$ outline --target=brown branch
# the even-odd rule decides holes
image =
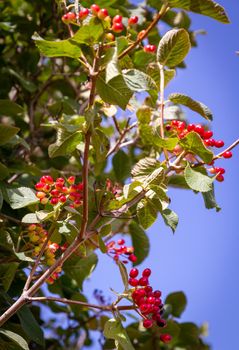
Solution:
[[[50,238],[51,237],[53,233],[55,228],[55,224],[54,223],[49,231],[48,235],[42,246],[40,251],[36,259],[28,277],[24,287],[23,290],[23,292],[26,292],[29,288],[36,270],[44,253]]]
[[[89,308],[98,309],[104,311],[112,312],[114,308],[114,306],[112,305],[103,305],[91,304],[89,303],[76,300],[72,300],[64,298],[52,297],[28,297],[27,296],[26,301],[31,302],[45,302],[52,301],[66,304],[73,305],[77,305]],[[131,310],[135,309],[135,306],[133,305],[126,305],[122,306],[117,306],[117,309],[121,311]]]
[[[150,24],[147,28],[142,36],[141,36],[133,43],[118,56],[118,59],[120,59],[124,57],[125,56],[136,47],[145,39],[153,28],[157,25],[159,21],[169,9],[168,5],[167,3],[163,5],[160,11],[155,18]]]
[[[120,136],[116,143],[109,151],[106,156],[107,157],[108,157],[120,148],[120,146],[126,135],[130,130],[137,126],[137,122],[134,123],[130,126],[126,126],[124,130],[120,133]]]

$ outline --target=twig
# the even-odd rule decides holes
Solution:
[[[76,300],[72,300],[64,298],[52,297],[28,297],[27,296],[26,301],[31,302],[44,302],[53,301],[66,304],[73,305],[77,305],[89,308],[98,309],[103,311],[107,311],[112,312],[113,308],[113,306],[111,305],[103,305],[91,304],[89,303]],[[122,306],[117,306],[117,309],[122,311],[131,310],[135,309],[135,306],[133,305],[126,305]]]
[[[49,231],[48,235],[42,246],[40,251],[37,257],[31,270],[24,287],[23,290],[23,292],[26,292],[28,290],[31,283],[36,270],[41,259],[43,255],[48,243],[50,238],[53,233],[55,228],[55,224],[53,224],[53,225]]]
[[[150,24],[146,30],[145,31],[143,35],[142,35],[133,43],[118,56],[118,59],[120,59],[124,57],[125,56],[146,38],[151,30],[157,25],[159,21],[169,9],[168,5],[167,3],[163,5],[160,11],[155,18]]]
[[[165,108],[164,101],[165,82],[164,68],[163,65],[159,64],[160,74],[160,130],[161,138],[163,139],[165,138],[164,129],[164,106]],[[167,164],[168,162],[168,153],[166,149],[164,147],[163,150],[165,157]]]
[[[109,156],[120,148],[121,143],[124,139],[127,133],[132,129],[137,126],[137,122],[134,123],[130,126],[125,125],[127,126],[125,128],[120,134],[120,136],[118,140],[114,146],[109,150],[106,156],[106,157],[110,157]]]

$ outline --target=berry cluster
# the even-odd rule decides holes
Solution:
[[[134,248],[125,246],[125,240],[123,239],[119,239],[116,244],[116,242],[114,241],[109,242],[107,245],[107,254],[115,260],[116,262],[120,260],[120,256],[121,257],[125,260],[122,260],[123,263],[127,265],[128,261],[135,263],[137,261],[137,257],[133,254],[134,252]]]
[[[32,224],[28,226],[28,230],[27,231],[29,240],[31,244],[31,247],[33,251],[33,256],[37,257],[39,254],[45,241],[46,241],[48,236],[48,232],[44,229],[42,225],[38,224]],[[64,251],[66,247],[64,244],[61,248],[57,243],[52,242],[49,240],[43,254],[42,262],[44,265],[51,266],[55,263],[56,259],[56,254],[60,251]],[[59,277],[59,273],[61,272],[61,267],[58,267],[58,268],[52,275],[48,280],[47,282],[51,284]]]
[[[149,278],[151,274],[151,270],[148,268],[144,269],[140,278],[139,277],[139,272],[137,268],[133,268],[130,270],[129,277],[130,277],[128,281],[131,286],[135,288],[132,293],[132,298],[137,307],[144,318],[143,323],[144,328],[151,328],[156,323],[158,327],[163,328],[166,326],[166,321],[162,318],[163,310],[163,304],[161,298],[162,293],[158,290],[153,291],[153,288],[149,284]],[[165,342],[171,341],[171,336],[168,334],[166,338],[164,334],[164,338],[169,340]]]
[[[184,121],[174,120],[165,126],[166,130],[171,134],[175,134],[181,139],[185,137],[188,133],[193,131],[197,133],[202,139],[206,147],[213,147],[220,148],[224,147],[224,140],[216,140],[213,138],[213,133],[211,130],[207,130],[200,124],[186,124]],[[216,178],[220,183],[225,180],[223,174],[225,174],[225,168],[215,167],[212,161],[212,168],[208,169],[211,174],[218,174]],[[228,159],[232,157],[232,151],[225,151],[222,155],[223,158]],[[181,151],[180,146],[176,147],[175,151],[178,153]]]
[[[34,186],[37,191],[36,195],[39,199],[41,204],[45,204],[49,203],[54,206],[59,203],[65,204],[69,200],[69,205],[74,208],[76,208],[82,205],[82,198],[83,184],[81,183],[75,184],[75,176],[70,176],[66,181],[62,178],[57,178],[55,182],[52,177],[47,175],[41,177],[39,182]]]
[[[111,26],[111,30],[115,33],[121,33],[125,28],[122,22],[123,19],[121,15],[117,15],[112,18],[109,15],[108,10],[104,8],[100,8],[100,6],[96,4],[92,4],[90,8],[91,9],[86,8],[82,8],[79,12],[78,14],[72,13],[74,12],[69,12],[63,15],[62,17],[62,21],[67,24],[74,23],[78,20],[82,21],[86,19],[89,15],[94,16],[100,19],[101,20],[107,21],[109,22]],[[138,22],[138,18],[137,16],[133,16],[128,19],[128,27],[135,26]],[[111,35],[112,40],[114,40],[114,36]],[[110,36],[108,36],[108,39],[110,39]]]

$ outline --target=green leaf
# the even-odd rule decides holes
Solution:
[[[128,336],[120,321],[115,319],[110,319],[105,323],[104,332],[104,336],[109,339],[113,339],[120,344],[121,348],[124,350],[134,350],[134,347],[133,347],[129,337]]]
[[[11,262],[11,264],[1,264],[0,267],[0,273],[1,277],[0,279],[4,289],[7,292],[10,287],[16,273],[19,263],[15,262]]]
[[[170,7],[179,8],[201,14],[207,16],[224,23],[230,23],[230,21],[223,7],[217,3],[211,0],[169,0],[168,3]]]
[[[0,329],[0,334],[2,334],[10,339],[22,349],[25,350],[29,350],[28,344],[27,343],[25,339],[19,335],[11,331],[3,329]]]
[[[132,221],[129,226],[129,232],[131,236],[132,240],[132,244],[134,248],[134,253],[137,257],[137,259],[136,263],[134,263],[135,266],[141,264],[149,254],[150,245],[148,237],[145,233],[143,229],[134,221]]]
[[[213,118],[212,112],[210,110],[207,106],[200,102],[192,99],[192,98],[184,94],[180,93],[173,93],[169,95],[168,99],[172,102],[176,104],[180,104],[185,106],[196,112],[206,119],[208,120],[212,120]]]
[[[5,178],[9,176],[9,170],[5,165],[0,162],[0,180],[4,180]]]
[[[36,32],[32,38],[35,42],[36,45],[40,51],[42,55],[46,56],[47,57],[64,57],[79,58],[81,54],[81,50],[79,46],[78,46],[73,42],[69,39],[65,40],[53,41],[43,40],[45,39],[41,38]]]
[[[204,162],[208,164],[212,161],[214,156],[213,152],[208,149],[204,144],[202,139],[201,138],[196,132],[192,131],[193,132],[188,133],[185,137],[180,140],[179,143],[185,150],[195,154],[199,156]]]
[[[155,169],[152,173],[145,178],[143,182],[143,186],[146,187],[153,184],[158,185],[161,183],[164,178],[164,171],[163,167],[158,167],[160,168]]]
[[[63,268],[66,273],[77,282],[79,288],[82,289],[82,286],[85,279],[89,277],[97,265],[98,259],[97,255],[93,253],[91,253],[91,254],[83,258],[76,257],[72,257],[72,258],[66,261]]]
[[[191,189],[198,192],[205,192],[212,191],[213,188],[212,185],[215,178],[214,177],[210,177],[201,173],[199,169],[192,169],[188,163],[185,169],[184,173],[186,182]]]
[[[101,236],[101,234],[99,234],[98,237],[99,247],[101,252],[104,254],[107,252],[107,248]]]
[[[123,151],[121,150],[119,150],[114,156],[112,160],[115,176],[118,181],[122,181],[126,179],[126,178],[130,176],[131,164],[129,156]]]
[[[149,123],[151,119],[151,111],[150,107],[146,106],[142,106],[137,110],[136,114],[137,118],[139,122],[139,123],[144,124],[149,124]]]
[[[10,100],[6,100],[2,99],[0,101],[0,115],[5,116],[15,116],[22,115],[24,110],[23,109],[20,105]]]
[[[97,89],[98,92],[103,101],[110,104],[117,105],[121,108],[125,110],[129,101],[133,94],[133,92],[128,88],[122,75],[119,75],[110,80],[107,84],[105,80],[104,74],[100,74],[98,77],[96,85]]]
[[[221,210],[221,209],[218,205],[215,198],[214,187],[214,185],[212,185],[212,190],[207,192],[202,193],[203,199],[204,199],[205,207],[208,209],[213,209],[215,208],[217,212]]]
[[[0,145],[1,145],[5,144],[11,140],[20,130],[19,128],[8,125],[2,124],[0,124]]]
[[[17,188],[7,189],[7,194],[9,199],[10,205],[12,209],[19,209],[27,206],[33,204],[37,203],[39,201],[37,197],[35,196],[35,192],[30,188],[24,187],[21,187]]]
[[[128,88],[132,91],[136,92],[147,91],[156,89],[156,85],[152,78],[148,75],[139,70],[133,69],[128,70],[124,71],[123,76],[125,82]]]
[[[157,135],[154,139],[153,141],[156,146],[169,150],[173,150],[178,143],[179,139],[175,137],[167,138],[163,139]]]
[[[190,40],[188,32],[184,29],[172,29],[166,33],[160,41],[157,52],[157,58],[158,62],[162,65],[166,65],[169,67],[174,67],[181,63],[187,55],[191,47]]]
[[[36,214],[37,213],[30,213],[28,214],[27,214],[23,217],[21,221],[24,223],[30,224],[33,223],[40,223],[40,221]]]
[[[142,182],[154,171],[159,168],[160,168],[160,162],[153,158],[148,157],[141,159],[133,168],[131,172],[131,173],[135,180]]]
[[[0,211],[2,209],[3,201],[4,200],[2,190],[0,187]]]
[[[107,153],[108,153],[110,146],[109,140],[108,139],[105,134],[105,133],[100,130],[95,130],[95,131],[92,135],[92,144],[96,158],[96,161],[99,162],[105,161]]]
[[[74,43],[74,42],[87,45],[90,46],[99,42],[100,37],[104,34],[104,29],[102,23],[97,17],[93,17],[89,22],[89,24],[85,24],[78,30],[74,36],[70,39],[69,40]]]
[[[175,292],[168,295],[165,301],[166,304],[170,304],[172,308],[172,315],[179,318],[185,309],[187,304],[187,300],[185,295],[184,293],[180,291],[181,292]]]
[[[25,90],[31,93],[35,92],[37,88],[35,84],[32,82],[26,79],[27,78],[23,76],[17,72],[12,69],[8,68],[10,69],[7,69],[7,73],[15,78]]]
[[[50,158],[54,158],[60,156],[64,156],[69,155],[73,152],[74,152],[76,148],[82,140],[82,135],[80,131],[78,131],[72,134],[65,136],[64,131],[63,133],[61,129],[58,129],[57,138],[57,139],[55,143],[50,145],[48,149],[49,156]]]
[[[145,229],[147,229],[156,221],[157,217],[157,212],[155,208],[150,201],[148,201],[145,199],[144,199],[140,201],[137,206],[137,215],[140,225]]]
[[[163,213],[161,213],[164,220],[165,224],[171,228],[174,233],[176,229],[179,221],[178,215],[173,211],[169,209],[166,209],[161,212]]]
[[[189,323],[181,323],[180,326],[180,332],[178,342],[179,347],[180,345],[184,346],[186,343],[188,347],[192,347],[196,346],[200,344],[200,337],[199,339],[200,333],[199,328],[193,323],[187,322]]]
[[[106,83],[107,83],[112,79],[120,74],[121,74],[121,72],[118,61],[118,51],[116,46],[115,48],[111,48],[107,53],[109,57],[110,55],[110,59],[106,66]]]
[[[23,329],[27,335],[31,340],[44,347],[45,345],[44,334],[32,313],[29,307],[25,306],[23,306],[17,313],[18,316],[20,320],[21,325]]]
[[[118,265],[120,272],[121,276],[125,289],[126,292],[128,289],[128,275],[127,270],[124,264],[119,260],[118,259],[117,264]]]

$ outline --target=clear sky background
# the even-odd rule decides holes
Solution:
[[[162,290],[165,295],[170,292],[183,290],[188,298],[188,306],[182,318],[183,321],[192,321],[200,324],[205,321],[209,321],[209,335],[208,340],[212,345],[213,350],[238,349],[239,303],[239,250],[238,205],[239,149],[235,149],[232,160],[220,160],[220,165],[226,168],[225,183],[216,183],[216,193],[218,202],[222,207],[222,211],[218,213],[213,210],[205,210],[202,197],[191,192],[170,190],[172,201],[171,207],[179,214],[180,220],[179,226],[174,236],[165,226],[161,219],[148,231],[151,243],[151,251],[150,255],[140,268],[151,267],[153,271],[151,280],[154,287]],[[235,53],[239,48],[239,3],[234,0],[220,0],[219,2],[226,8],[233,24],[225,25],[206,17],[198,15],[192,15],[193,23],[193,29],[206,29],[207,36],[198,36],[199,47],[192,50],[186,61],[188,69],[179,71],[176,79],[171,84],[165,93],[183,92],[203,102],[211,108],[214,114],[214,122],[212,127],[216,138],[225,140],[225,144],[229,145],[239,137],[239,57]],[[110,293],[108,286],[120,291],[122,287],[116,266],[106,257],[101,256],[102,260],[93,275],[90,281],[85,282],[85,291],[87,295],[91,295],[94,288],[102,289],[108,297]],[[198,121],[193,113],[191,121]],[[98,345],[94,344],[93,349],[98,350]]]

